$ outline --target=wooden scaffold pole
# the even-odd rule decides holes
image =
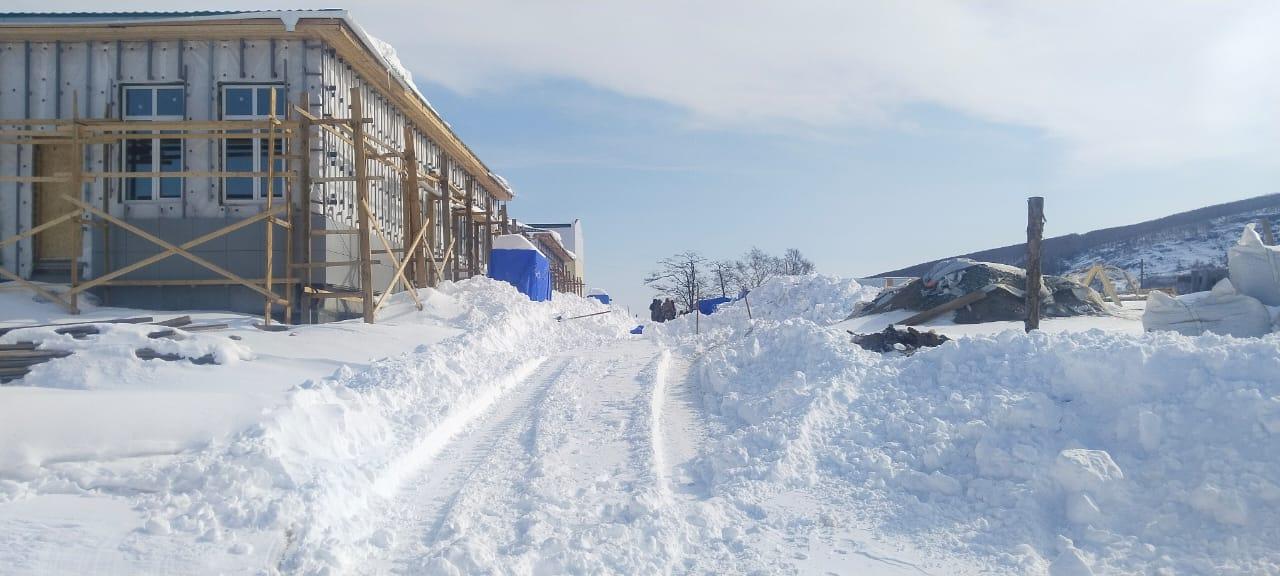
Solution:
[[[83,198],[84,182],[84,149],[78,103],[78,92],[72,92],[72,152],[71,179],[73,195],[77,198]],[[74,226],[72,231],[73,243],[70,259],[69,282],[71,290],[68,295],[68,309],[73,314],[79,314],[78,303],[78,297],[74,290],[79,282],[80,262],[83,249],[83,219],[80,215],[84,212],[76,207],[76,216],[72,222]]]
[[[436,199],[428,191],[426,207],[426,221],[428,226],[433,228],[428,233],[428,239],[424,244],[425,258],[429,259],[431,264],[425,272],[427,286],[436,287],[439,282],[439,275],[436,269],[436,248],[434,227],[437,220]],[[438,190],[446,189],[447,184],[442,177],[436,179],[436,186]],[[438,158],[443,158],[443,153],[441,152]]]
[[[359,234],[359,268],[363,318],[366,323],[375,323],[374,297],[371,266],[372,262],[371,235],[367,205],[368,189],[366,145],[362,101],[359,87],[350,90],[350,126],[354,150],[355,180],[357,196],[356,205]]]
[[[275,173],[276,113],[276,89],[270,89],[268,121],[269,121],[267,144],[268,148],[267,155],[268,164],[266,168],[267,175],[266,190],[266,211],[270,213],[273,207]],[[265,288],[274,295],[273,277],[274,227],[273,217],[268,217],[265,221]],[[263,326],[271,326],[272,299],[266,298],[264,305],[264,311]]]
[[[463,216],[464,226],[467,236],[467,268],[466,273],[467,277],[476,276],[478,267],[478,258],[476,226],[472,215],[475,197],[475,183],[474,178],[468,178],[466,184]]]
[[[406,247],[414,245],[413,239],[418,231],[423,228],[423,214],[418,175],[418,163],[413,130],[407,123],[404,129],[404,145],[403,160],[404,173],[402,187],[408,218],[404,227],[404,243]],[[410,271],[406,276],[413,277],[415,285],[419,287],[428,285],[425,251],[422,246],[417,246],[412,252],[404,254]]]
[[[440,186],[442,198],[441,203],[442,244],[451,249],[455,243],[453,225],[455,220],[452,210],[452,185],[450,159],[441,151],[441,182]],[[440,274],[436,282],[455,279],[452,268],[449,264],[447,256],[441,261]]]
[[[291,220],[292,225],[297,228],[296,241],[302,242],[299,252],[289,259],[289,280],[293,281],[293,271],[298,263],[312,261],[311,190],[311,170],[310,166],[311,154],[311,122],[307,114],[298,114],[299,124],[296,136],[297,182],[292,189],[296,189],[298,193],[293,201],[297,204],[290,209],[297,212],[298,218]],[[297,294],[300,299],[300,312],[304,322],[311,323],[310,307],[313,300],[306,296],[306,290],[297,290],[292,293]],[[299,110],[305,111],[309,105],[309,96],[305,91],[300,95]],[[308,288],[312,286],[313,269],[307,266],[306,271]],[[293,290],[293,283],[288,286]]]

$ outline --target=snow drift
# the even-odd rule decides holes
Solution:
[[[755,492],[789,486],[828,490],[831,497],[852,490],[852,505],[875,516],[880,530],[952,552],[986,557],[997,571],[1038,574],[1137,573],[1260,573],[1280,570],[1280,419],[1280,350],[1280,338],[1242,339],[1209,335],[1192,338],[1170,333],[1130,336],[1094,331],[1056,335],[1013,332],[955,340],[907,358],[860,351],[841,335],[802,319],[757,323],[752,332],[706,353],[700,369],[705,404],[727,424],[728,432],[703,462],[703,474],[727,497],[749,506]]]
[[[285,395],[283,404],[266,412],[245,430],[205,445],[128,466],[112,463],[27,469],[17,477],[0,468],[0,496],[12,500],[48,493],[92,494],[103,491],[130,496],[143,519],[139,538],[181,539],[185,557],[200,558],[219,548],[231,554],[268,556],[254,563],[289,573],[345,573],[384,542],[372,529],[371,508],[422,466],[477,413],[530,372],[547,354],[574,346],[587,346],[623,336],[631,326],[624,314],[614,314],[561,323],[554,317],[601,311],[599,302],[565,294],[554,303],[533,303],[507,284],[481,277],[420,291],[437,326],[446,327],[460,334],[405,354],[378,360],[360,371],[344,366],[330,377],[300,383]],[[406,298],[397,294],[389,308],[404,307]]]

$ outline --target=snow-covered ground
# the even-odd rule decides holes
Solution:
[[[776,279],[741,301],[701,318],[686,316],[634,336],[624,313],[559,322],[555,319],[605,309],[593,300],[558,295],[552,303],[530,303],[505,285],[479,278],[426,291],[426,312],[399,301],[377,325],[344,322],[269,333],[250,328],[251,318],[202,313],[196,321],[229,318],[238,327],[166,345],[186,354],[214,353],[224,363],[214,366],[136,360],[129,351],[146,339],[144,327],[111,327],[93,341],[60,341],[45,332],[5,335],[0,342],[35,338],[80,352],[41,367],[18,386],[0,387],[0,567],[18,574],[247,573],[559,574],[564,573],[768,573],[901,574],[1280,573],[1280,336],[1253,339],[1142,333],[1138,307],[1105,318],[1046,319],[1042,333],[1024,335],[1017,323],[932,327],[957,339],[907,357],[866,352],[851,344],[845,331],[878,331],[898,317],[844,318],[876,292],[847,279],[813,276]],[[54,314],[53,309],[0,293],[5,313]],[[139,311],[97,310],[99,316],[136,316]]]

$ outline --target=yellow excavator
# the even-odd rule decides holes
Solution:
[[[1079,281],[1085,286],[1090,287],[1095,279],[1099,280],[1105,298],[1120,306],[1121,299],[1111,279],[1111,272],[1117,272],[1123,276],[1131,290],[1136,294],[1140,294],[1140,287],[1133,277],[1125,270],[1118,267],[1101,263],[1096,263],[1085,272]]]

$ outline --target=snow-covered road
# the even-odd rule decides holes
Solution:
[[[465,573],[502,565],[515,568],[567,569],[637,567],[666,570],[680,557],[670,479],[681,476],[677,470],[697,453],[702,423],[693,413],[687,394],[672,393],[669,383],[684,383],[685,361],[672,362],[670,354],[649,340],[621,340],[594,349],[550,357],[524,382],[507,393],[473,421],[387,503],[384,525],[375,532],[374,543],[387,548],[385,556],[367,567],[369,572],[436,573],[455,568]],[[661,424],[669,421],[679,429],[665,433]]]
[[[842,318],[870,293],[852,281],[816,276],[777,280],[753,292],[754,317],[735,302],[706,317],[684,317],[634,335],[632,318],[614,313],[566,323],[556,318],[600,312],[600,303],[571,296],[534,303],[505,284],[479,279],[424,290],[427,312],[400,301],[384,323],[295,327],[286,336],[243,327],[230,334],[197,335],[172,346],[221,348],[239,354],[217,368],[177,363],[147,364],[127,352],[146,337],[146,326],[107,328],[94,348],[33,373],[29,386],[0,389],[10,417],[0,421],[0,523],[0,574],[664,574],[719,573],[916,575],[921,574],[1280,573],[1277,476],[1280,392],[1270,375],[1280,370],[1278,340],[1137,333],[1137,318],[1069,319],[1033,335],[989,326],[913,356],[868,353],[849,343]],[[47,329],[6,335],[79,347]],[[234,412],[202,399],[212,393],[239,401]],[[147,401],[121,402],[122,390]],[[97,369],[112,378],[78,378]]]

